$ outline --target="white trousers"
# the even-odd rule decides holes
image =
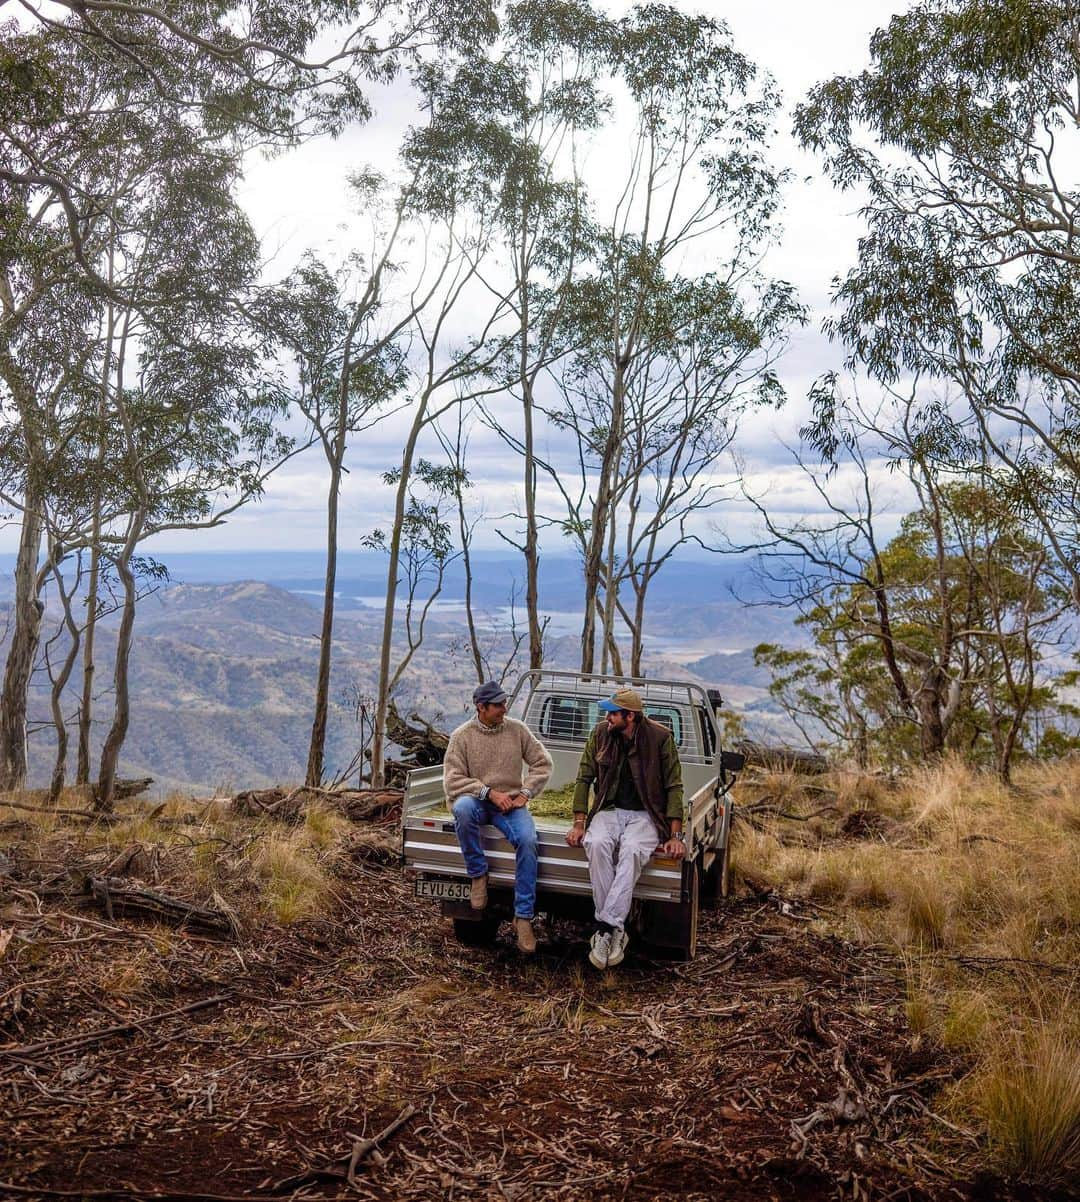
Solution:
[[[619,928],[623,927],[630,909],[634,888],[641,873],[659,842],[657,830],[648,812],[614,808],[599,811],[590,822],[583,844],[589,866],[596,920]]]

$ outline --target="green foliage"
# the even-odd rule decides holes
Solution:
[[[1075,131],[1076,7],[1061,0],[923,0],[873,35],[870,67],[857,76],[835,78],[816,87],[796,114],[796,129],[804,144],[824,155],[827,171],[841,188],[865,188],[867,234],[860,240],[858,264],[835,288],[840,312],[826,327],[874,377],[890,385],[906,374],[946,381],[963,401],[937,407],[940,461],[972,465],[969,422],[1013,477],[1016,488],[1072,576],[1074,593],[1080,583],[1080,533],[1076,523],[1077,437],[1080,426],[1080,348],[1072,320],[1080,299],[1080,263],[1074,245],[1080,193],[1076,188],[1070,131]]]
[[[414,465],[401,530],[401,554],[409,590],[409,600],[411,604],[422,581],[427,581],[437,590],[441,589],[442,576],[446,566],[457,554],[448,515],[447,502],[472,485],[465,471],[448,464],[435,464],[422,458]],[[361,540],[363,546],[377,550],[389,550],[385,531],[376,529]],[[396,485],[402,476],[399,468],[382,473],[385,485]]]
[[[1042,570],[1047,551],[1036,527],[1019,523],[1007,492],[1000,492],[992,479],[984,483],[940,483],[935,495],[944,523],[928,507],[906,514],[895,537],[859,572],[849,571],[847,580],[833,585],[798,620],[812,635],[813,647],[796,650],[760,643],[753,660],[773,672],[769,692],[814,746],[839,745],[864,764],[872,754],[888,762],[915,760],[925,753],[918,708],[905,706],[887,659],[889,645],[908,698],[925,689],[931,672],[941,672],[949,684],[942,697],[945,748],[955,749],[975,763],[992,763],[1005,772],[1016,749],[1043,756],[1069,742],[1060,732],[1038,730],[1046,715],[1064,713],[1042,661],[1058,632],[1063,598]],[[889,609],[888,638],[879,606],[883,596]],[[1006,741],[1012,727],[1016,748]]]
[[[817,748],[831,737],[849,744],[854,741],[854,733],[848,729],[839,691],[841,671],[828,663],[821,653],[803,649],[787,649],[775,644],[761,643],[753,649],[754,665],[770,669],[772,676],[768,689],[770,695],[798,728],[811,746]],[[824,629],[818,632],[818,646],[823,644]],[[819,609],[814,616],[820,621],[824,618]]]

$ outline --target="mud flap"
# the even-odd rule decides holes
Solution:
[[[699,863],[697,859],[683,866],[682,900],[678,902],[646,901],[641,904],[640,933],[643,940],[660,955],[675,959],[690,960],[696,953],[696,945],[699,909]]]
[[[497,915],[500,920],[513,915],[513,892],[503,888],[494,887],[489,889],[489,897],[487,909],[481,911],[473,910],[468,900],[456,901],[443,901],[439,903],[442,915],[455,920],[483,922],[488,916]]]

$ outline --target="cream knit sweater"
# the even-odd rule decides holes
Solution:
[[[553,758],[523,722],[507,717],[497,727],[486,727],[475,717],[453,730],[444,758],[444,789],[451,802],[464,795],[472,795],[485,800],[489,789],[508,792],[524,791],[533,798],[541,793],[551,774]],[[523,781],[523,765],[529,769]]]

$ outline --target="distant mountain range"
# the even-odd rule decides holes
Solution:
[[[322,562],[314,553],[163,556],[175,581],[139,603],[132,660],[132,715],[120,769],[126,775],[153,775],[162,790],[238,789],[301,780],[305,768],[317,658]],[[766,674],[754,666],[749,648],[761,640],[797,642],[787,612],[747,601],[748,569],[728,561],[671,565],[671,580],[658,577],[647,623],[646,674],[685,677],[720,688],[732,706],[774,724]],[[346,555],[340,571],[327,758],[332,773],[349,764],[358,742],[354,698],[374,693],[380,634],[384,562],[377,555]],[[459,598],[461,581],[451,580],[430,620],[425,640],[402,680],[398,704],[450,725],[462,720],[475,679]],[[573,610],[582,585],[576,560],[544,558],[542,603],[553,615],[547,643],[550,666],[577,667],[580,617]],[[488,611],[484,620],[492,663],[502,666],[512,645],[507,602],[514,587],[517,558],[492,552],[477,559],[478,594]],[[37,673],[32,693],[33,734],[31,748],[35,784],[46,781],[52,758],[45,673]],[[110,687],[115,618],[102,624],[95,735],[100,742],[111,715]],[[50,607],[45,620],[49,633],[59,619]],[[64,708],[74,714],[74,688]]]
[[[321,590],[324,577],[324,556],[319,552],[274,552],[152,553],[178,582],[225,583],[245,579],[265,581],[291,591]],[[767,584],[758,577],[752,557],[731,555],[698,555],[671,559],[655,577],[649,593],[654,604],[683,601],[689,591],[716,599],[736,596],[753,603],[771,599]],[[481,550],[472,552],[473,581],[488,606],[505,605],[516,586],[520,598],[524,585],[521,556],[502,550]],[[583,576],[579,560],[573,555],[542,554],[540,570],[541,606],[554,611],[580,608]],[[385,592],[386,556],[375,551],[341,552],[337,572],[337,591],[342,596],[381,597]],[[443,595],[450,600],[463,598],[465,578],[460,558],[447,567]]]

